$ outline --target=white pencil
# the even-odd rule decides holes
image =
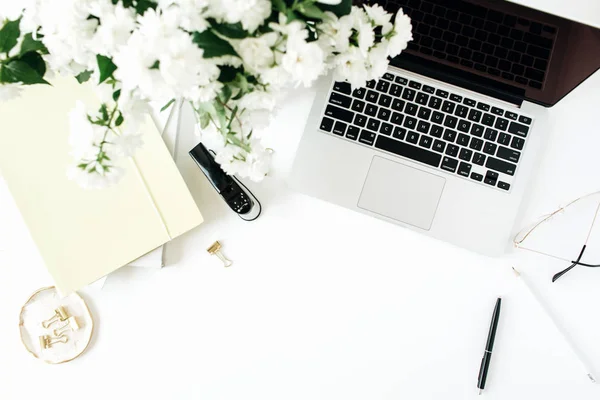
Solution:
[[[542,300],[541,297],[530,283],[525,275],[522,274],[513,267],[513,270],[516,276],[520,278],[531,294],[548,316],[569,346],[582,365],[588,378],[594,383],[597,383],[591,366],[587,360],[587,358],[583,352],[579,350],[579,349],[571,338],[558,322],[549,308]]]

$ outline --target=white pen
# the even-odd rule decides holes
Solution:
[[[513,267],[514,274],[524,283],[528,290],[548,316],[569,346],[582,365],[588,378],[594,383],[596,383],[595,374],[594,376],[593,370],[585,355],[576,345],[570,336],[558,322],[549,308],[542,300],[541,297],[530,283],[526,276],[521,273]]]

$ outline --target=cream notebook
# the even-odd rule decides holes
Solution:
[[[69,294],[123,266],[200,224],[202,217],[169,152],[150,117],[143,129],[144,147],[131,159],[120,165],[126,169],[126,174],[117,185],[103,190],[84,190],[66,177],[66,170],[72,162],[68,140],[69,133],[68,114],[78,99],[95,106],[98,102],[90,88],[71,79],[57,79],[52,86],[33,86],[26,89],[20,99],[0,104],[0,170],[57,287],[63,295]]]

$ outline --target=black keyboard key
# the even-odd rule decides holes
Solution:
[[[388,109],[382,107],[381,109],[380,107],[378,114],[377,113],[377,118],[384,121],[388,121],[390,117],[391,113],[392,112]]]
[[[509,145],[509,144],[511,140],[511,135],[501,132],[498,139],[498,143],[504,145]]]
[[[534,62],[534,68],[544,71],[547,69],[548,63],[547,61],[540,59],[536,59]]]
[[[320,127],[320,129],[325,131],[330,132],[333,126],[334,122],[335,121],[330,118],[324,117],[321,122]]]
[[[374,130],[372,131],[376,131],[378,130],[381,123],[379,120],[373,118],[369,118],[367,125],[367,129]]]
[[[429,133],[431,136],[439,138],[442,136],[443,129],[441,126],[433,124]]]
[[[342,136],[344,135],[347,127],[347,124],[344,123],[340,121],[336,121],[335,125],[332,131],[334,134]]]
[[[414,81],[410,81],[409,83],[409,87],[419,90],[417,89],[420,89],[422,85],[420,85],[422,84]]]
[[[377,103],[377,101],[379,97],[379,93],[376,92],[372,90],[369,90],[367,91],[366,100],[372,103]]]
[[[480,110],[484,111],[488,111],[490,110],[490,106],[487,104],[479,102],[477,105],[477,108]]]
[[[484,142],[482,139],[476,138],[472,138],[470,143],[469,146],[472,149],[480,152],[483,146]]]
[[[424,85],[422,89],[425,92],[430,94],[434,94],[435,90],[435,88],[427,85]]]
[[[510,188],[510,184],[500,181],[499,181],[497,185],[499,189],[500,188],[508,191]]]
[[[365,127],[367,122],[367,117],[363,115],[360,114],[356,114],[356,116],[354,119],[354,124],[357,125],[361,127]]]
[[[419,92],[416,97],[416,103],[420,104],[421,105],[426,105],[429,99],[429,95],[425,94],[426,93]]]
[[[418,110],[418,106],[416,104],[412,103],[407,103],[405,107],[405,108],[404,112],[409,115],[414,116],[416,115]]]
[[[390,107],[391,101],[392,101],[392,97],[384,94],[383,93],[380,97],[378,104],[385,107]]]
[[[515,136],[512,139],[510,146],[511,147],[518,150],[522,150],[523,149],[525,140],[519,137]]]
[[[420,107],[419,109],[418,116],[420,119],[429,120],[429,118],[431,115],[431,110],[428,108],[424,107]]]
[[[508,132],[524,137],[526,137],[528,133],[529,129],[529,127],[525,125],[517,123],[518,122],[511,122],[509,128],[508,127]]]
[[[484,125],[491,127],[494,125],[495,120],[495,116],[494,116],[491,114],[485,113],[481,121]]]
[[[500,146],[496,155],[499,158],[516,163],[518,163],[520,156],[521,155],[519,151],[513,150],[506,147]]]
[[[456,139],[457,136],[457,132],[453,130],[449,129],[445,129],[444,132],[443,139],[449,142],[453,143]]]
[[[346,137],[347,138],[352,140],[356,140],[358,138],[360,131],[361,130],[357,127],[352,125],[350,125],[347,130]]]
[[[326,108],[325,115],[326,115],[335,119],[341,120],[349,123],[352,122],[352,121],[354,117],[354,113],[346,109],[340,108],[336,106],[330,105],[329,104]]]
[[[440,140],[438,140],[436,139],[433,144],[433,145],[432,149],[440,153],[443,153],[445,149],[446,145],[446,143]]]
[[[422,132],[420,133],[426,134],[430,131],[429,130],[431,124],[428,122],[423,121],[419,121],[417,125],[417,131]]]
[[[386,73],[383,75],[383,79],[391,81],[395,80],[394,79],[394,75],[390,73]]]
[[[481,111],[475,109],[471,109],[468,116],[468,119],[475,122],[479,122],[481,117],[482,113]]]
[[[458,124],[458,130],[463,132],[467,133],[470,131],[471,123],[468,121],[461,119],[459,123]]]
[[[469,143],[470,139],[470,136],[462,133],[458,134],[457,142],[456,143],[462,146],[467,147]]]
[[[417,120],[414,118],[409,116],[405,118],[403,126],[409,129],[415,129],[416,127]]]
[[[435,167],[439,167],[442,157],[440,154],[396,140],[383,136],[378,136],[375,147],[410,159],[416,161]]]
[[[351,110],[358,112],[363,112],[364,110],[365,104],[366,103],[360,100],[356,99],[355,99],[352,104]]]
[[[402,85],[407,85],[408,81],[407,79],[399,76],[398,75],[395,79],[395,82]]]
[[[527,50],[527,54],[532,55],[530,56],[541,58],[545,60],[548,60],[550,56],[550,50],[545,48],[540,47],[530,44]]]
[[[473,163],[477,165],[484,165],[486,157],[484,154],[477,152],[476,152],[473,157]]]
[[[377,115],[378,108],[376,105],[368,103],[365,108],[365,114],[366,114],[373,117]]]
[[[498,131],[494,129],[490,128],[486,128],[484,135],[484,138],[487,140],[495,142],[498,134]]]
[[[495,124],[495,128],[504,131],[508,126],[508,122],[510,122],[506,119],[498,117]],[[508,115],[508,112],[507,113]]]
[[[376,85],[376,81],[375,80],[371,80],[366,83],[367,88],[374,89]]]
[[[391,83],[385,80],[379,80],[376,87],[376,90],[384,93],[388,93],[386,92],[388,91]]]
[[[484,132],[484,127],[480,125],[476,124],[473,124],[470,131],[471,135],[478,137],[482,137]]]
[[[438,89],[436,92],[436,95],[443,98],[448,98],[449,94],[447,91],[442,90]]]
[[[459,147],[455,145],[451,144],[448,144],[446,149],[445,154],[449,155],[450,156],[455,157],[457,156],[459,151]]]
[[[530,67],[533,66],[534,60],[534,58],[528,55],[523,54],[521,58],[521,64],[525,65]]]
[[[393,127],[391,124],[383,122],[381,125],[379,132],[388,136],[392,135]]]
[[[473,154],[473,151],[470,150],[465,148],[460,149],[459,158],[460,159],[464,161],[470,162]]]
[[[525,72],[525,77],[536,81],[543,82],[545,74],[541,71],[531,68],[527,68]]]
[[[516,169],[516,165],[508,162],[503,161],[493,157],[488,157],[487,161],[485,166],[489,169],[503,173],[512,176],[514,175]]]
[[[474,107],[476,105],[476,101],[468,98],[465,98],[463,101],[463,103],[471,107]]]
[[[350,108],[352,101],[351,97],[346,96],[342,94],[336,92],[332,92],[330,96],[329,103],[330,103],[346,108]]]
[[[492,113],[496,115],[502,116],[504,113],[505,112],[501,109],[496,107],[492,107],[491,110]]]
[[[450,157],[444,157],[442,162],[441,169],[455,173],[458,165],[458,160],[455,159]]]
[[[358,88],[354,90],[353,89],[352,96],[360,99],[364,99],[366,93],[366,89],[362,88]]]
[[[445,102],[444,100],[442,107],[442,111],[451,114],[454,112],[455,107],[455,103],[447,100]]]
[[[402,112],[404,108],[405,102],[402,100],[398,99],[394,99],[392,103],[392,109],[393,109],[397,111]]]
[[[438,110],[440,109],[442,103],[442,99],[438,97],[431,96],[428,106],[433,109]]]
[[[432,115],[431,121],[438,124],[443,124],[444,114],[438,111],[434,111]]]
[[[466,118],[468,114],[469,108],[465,106],[461,105],[456,106],[456,110],[455,115],[462,118]]]
[[[527,125],[530,125],[532,121],[532,119],[528,117],[524,116],[519,116],[519,122],[523,123]]]
[[[390,120],[393,124],[400,125],[402,124],[404,117],[404,115],[397,112],[393,112]]]
[[[403,91],[402,96],[402,98],[409,101],[413,101],[415,97],[416,92],[412,89],[407,88]]]
[[[497,149],[498,146],[494,143],[488,142],[486,142],[483,149],[483,152],[490,155],[495,155],[495,153]]]
[[[495,186],[497,182],[499,176],[498,173],[497,173],[493,171],[487,171],[484,181],[485,183],[490,185]]]
[[[347,82],[336,82],[338,81],[334,82],[333,90],[349,95],[351,94],[351,85]]]
[[[458,169],[458,174],[467,177],[469,177],[472,166],[471,164],[465,162],[461,162]]]
[[[402,90],[401,86],[397,85],[398,84],[392,84],[390,89],[389,94],[395,97],[400,97]]]
[[[365,144],[369,145],[373,145],[374,142],[377,135],[375,132],[372,132],[365,129],[364,128],[361,132],[359,139],[359,142]],[[383,136],[379,136],[380,138]]]
[[[472,171],[470,178],[476,181],[481,182],[483,179],[483,175],[473,172]]]
[[[413,131],[408,131],[406,141],[411,142],[409,143],[417,144],[420,136],[419,134]]]
[[[431,148],[433,140],[431,137],[424,135],[422,135],[419,142],[419,146],[426,148]]]
[[[407,130],[404,128],[398,127],[396,127],[394,128],[393,137],[400,140],[404,140],[406,136]]]

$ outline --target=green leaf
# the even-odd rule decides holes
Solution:
[[[32,34],[30,32],[24,36],[23,41],[21,45],[20,54],[22,55],[29,52],[38,52],[41,54],[48,54],[48,50],[44,44],[40,41],[34,39]]]
[[[227,141],[232,144],[243,149],[244,150],[249,153],[251,152],[251,148],[246,144],[244,143],[239,139],[233,135],[228,135],[227,137]]]
[[[0,53],[7,53],[15,47],[17,43],[18,39],[20,35],[20,27],[19,29],[20,22],[20,18],[19,20],[6,22],[0,31]]]
[[[218,78],[218,81],[225,84],[234,81],[236,78],[237,74],[243,72],[243,68],[236,68],[231,66],[225,65],[221,66],[220,67],[220,74]]]
[[[208,19],[208,21],[213,30],[225,37],[233,39],[241,39],[245,38],[249,36],[249,32],[243,29],[242,25],[240,22],[233,24],[219,23],[213,19]]]
[[[121,94],[121,89],[119,89],[115,91],[112,96],[113,99],[116,103],[119,99]]]
[[[123,115],[119,112],[119,114],[117,118],[116,117],[115,126],[117,127],[121,126],[124,121]]]
[[[100,75],[99,83],[102,83],[108,79],[116,71],[117,67],[113,62],[112,59],[102,55],[98,55],[96,56],[99,69]]]
[[[101,116],[102,114],[102,119],[103,121],[107,121],[109,120],[109,116],[107,106],[104,104],[102,104],[100,110]]]
[[[201,129],[204,129],[209,125],[210,121],[210,114],[205,112],[203,114],[202,112],[199,116],[200,125]]]
[[[171,99],[166,105],[161,108],[160,112],[163,112],[169,108],[175,101],[175,99]]]
[[[326,18],[326,16],[324,12],[317,6],[311,3],[303,3],[305,4],[301,4],[297,7],[298,11],[307,17],[322,20]]]
[[[160,65],[160,61],[156,60],[150,68],[151,69],[159,69]]]
[[[208,30],[200,33],[196,31],[193,35],[193,42],[200,48],[204,50],[204,58],[210,58],[228,55],[237,56],[237,54],[231,44],[222,39],[212,32]]]
[[[3,65],[0,71],[0,82],[15,83],[20,82],[25,85],[40,84],[49,84],[37,71],[25,62],[20,60],[14,60],[4,65]]]
[[[273,5],[274,7],[277,11],[285,13],[286,9],[286,5],[284,1],[282,0],[272,0]]]
[[[93,72],[88,70],[87,70],[82,72],[75,77],[80,84],[87,82],[90,79]]]
[[[219,98],[223,104],[227,104],[227,102],[231,99],[232,93],[231,87],[227,85],[225,85],[222,89],[219,95]]]
[[[35,52],[29,52],[18,58],[27,64],[37,72],[42,77],[46,74],[46,64],[41,55]]]
[[[143,15],[148,9],[156,9],[157,5],[156,2],[154,2],[150,0],[138,0],[136,5],[135,7],[136,11],[139,15]]]
[[[330,5],[320,4],[321,11],[329,11],[334,13],[338,18],[346,15],[350,14],[352,7],[352,0],[341,0],[340,4],[334,5]]]

